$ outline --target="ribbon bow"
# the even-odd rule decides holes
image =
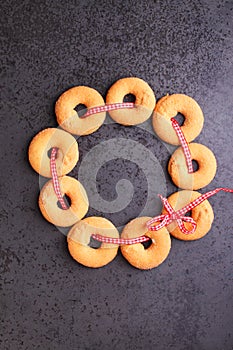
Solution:
[[[166,198],[159,194],[158,196],[160,197],[163,203],[164,207],[167,211],[168,212],[167,214],[163,214],[153,218],[147,222],[147,226],[150,231],[157,231],[166,226],[170,224],[174,221],[177,221],[178,226],[182,233],[187,234],[192,234],[195,232],[197,224],[193,218],[189,216],[185,216],[184,214],[190,210],[187,206],[177,211],[174,210]],[[190,229],[186,229],[183,222],[187,222],[192,224],[192,228]],[[156,222],[160,222],[160,223],[154,226],[150,226]]]

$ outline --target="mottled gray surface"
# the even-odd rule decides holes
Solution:
[[[220,186],[232,187],[232,172],[233,154],[232,150],[233,84],[233,2],[212,0],[134,1],[5,1],[1,1],[1,120],[1,228],[0,263],[1,270],[0,299],[0,348],[5,350],[30,349],[91,349],[228,350],[233,349],[232,312],[233,303],[232,266],[232,195],[220,193],[210,200],[215,212],[215,220],[210,233],[200,241],[186,243],[173,239],[171,252],[167,260],[156,270],[142,272],[129,265],[119,253],[112,263],[101,269],[94,270],[83,267],[70,258],[66,246],[65,236],[43,219],[37,206],[38,186],[38,176],[30,167],[27,160],[27,148],[32,137],[39,131],[49,126],[56,126],[54,104],[58,96],[69,87],[76,85],[88,85],[95,88],[104,95],[111,84],[122,76],[139,76],[150,84],[158,99],[166,93],[183,92],[193,97],[200,103],[205,115],[205,124],[202,133],[196,140],[208,146],[216,153],[218,169],[215,179],[204,191]],[[136,192],[135,203],[120,216],[126,221],[138,213],[145,202],[146,183],[142,173],[131,162],[117,161],[115,165],[121,172],[139,171],[135,180]],[[100,193],[105,199],[112,200],[115,195],[115,185],[120,176],[114,176],[114,163],[100,169],[98,186]],[[97,141],[94,136],[80,140],[80,153],[87,151]],[[164,168],[169,157],[166,149],[161,149],[160,157]],[[144,134],[140,140],[153,149],[153,139]],[[127,128],[127,137],[139,140],[136,130]],[[104,129],[97,134],[99,140],[107,135]],[[168,192],[175,191],[174,187],[168,180]],[[112,184],[105,184],[110,172]]]

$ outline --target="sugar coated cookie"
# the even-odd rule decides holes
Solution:
[[[207,199],[200,204],[191,210],[191,216],[196,222],[197,226],[195,232],[192,234],[184,234],[179,228],[176,221],[172,222],[167,228],[171,235],[178,239],[190,241],[199,239],[206,235],[211,228],[212,223],[214,219],[214,215],[212,207]],[[176,211],[184,207],[192,201],[202,195],[195,191],[182,190],[174,193],[168,197],[168,201],[171,205],[175,211]],[[185,229],[192,229],[191,223],[184,222]],[[167,212],[164,208],[162,214],[167,214]]]
[[[165,96],[158,101],[155,108],[152,119],[153,128],[157,135],[164,141],[171,144],[175,145],[179,145],[180,143],[176,133],[171,123],[171,118],[174,118],[179,112],[183,115],[185,119],[181,129],[187,141],[190,142],[196,138],[200,133],[203,127],[204,117],[201,109],[197,102],[192,98],[186,95],[182,94],[174,94]]]
[[[142,243],[139,243],[131,245],[121,245],[121,251],[123,255],[130,264],[139,269],[145,270],[154,268],[161,264],[167,257],[169,253],[171,246],[171,241],[169,233],[167,229],[163,228],[158,231],[149,231],[146,225],[147,221],[151,220],[151,217],[139,217],[134,219],[127,224],[122,231],[121,238],[131,238],[138,237],[144,235],[150,237],[152,241],[151,245],[146,249],[144,247]],[[152,224],[156,226],[156,223]]]
[[[66,174],[70,172],[75,166],[79,158],[78,144],[74,137],[68,133],[62,130],[55,128],[47,128],[38,133],[32,140],[29,146],[28,153],[29,162],[35,171],[41,175],[45,177],[52,177],[50,167],[50,160],[49,155],[52,148],[54,147],[58,148],[56,160],[56,166],[58,175],[61,176]]]
[[[73,225],[84,217],[88,210],[89,204],[86,192],[84,188],[81,183],[77,180],[71,177],[67,176],[59,177],[60,188],[62,193],[70,198],[71,203],[70,207],[66,210],[60,208],[58,204],[58,199],[54,189],[52,180],[49,180],[43,187],[40,193],[39,200],[39,205],[41,212],[45,219],[57,226],[66,227]]]
[[[109,112],[112,119],[118,123],[124,125],[136,125],[142,123],[148,119],[152,113],[156,102],[155,97],[153,91],[147,83],[141,79],[132,77],[127,77],[129,78],[124,78],[117,81],[111,86],[107,93],[106,100],[106,104],[118,103],[123,102],[124,98],[127,94],[133,94],[135,97],[135,108],[131,109],[126,109],[114,110]]]
[[[212,181],[216,173],[217,165],[216,159],[212,151],[207,147],[201,144],[195,143],[190,143],[189,147],[192,159],[196,161],[198,165],[198,169],[192,173],[188,173],[188,170],[184,153],[182,148],[180,147],[173,153],[168,164],[168,171],[175,185],[183,189],[196,190],[206,186]]]
[[[80,104],[84,105],[88,108],[99,106],[103,106],[105,104],[103,98],[98,91],[92,88],[85,86],[76,86],[64,92],[59,98],[56,103],[55,108],[55,113],[57,117],[57,121],[60,126],[67,131],[73,134],[78,135],[87,135],[92,133],[98,129],[103,123],[105,119],[106,113],[104,112],[94,114],[87,117],[80,118],[74,108]]]
[[[97,233],[103,236],[118,238],[119,236],[118,230],[116,228],[110,221],[104,218],[100,217],[87,217],[76,224],[72,227],[67,236],[68,248],[71,255],[77,262],[88,267],[97,268],[101,267],[109,263],[116,257],[118,249],[118,245],[116,244],[102,243],[99,248],[93,248],[89,246],[91,237],[92,234]]]

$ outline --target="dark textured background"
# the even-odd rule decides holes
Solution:
[[[205,115],[204,129],[197,140],[207,145],[215,152],[218,163],[218,170],[214,181],[201,192],[223,185],[232,188],[233,76],[233,1],[190,0],[140,1],[11,1],[3,0],[1,4],[1,73],[0,77],[1,91],[1,237],[0,260],[1,275],[0,294],[0,349],[20,349],[123,349],[228,350],[233,349],[232,312],[233,303],[232,266],[233,227],[232,220],[232,195],[221,193],[211,199],[215,214],[215,219],[211,232],[200,241],[186,243],[173,239],[171,252],[168,258],[159,268],[143,272],[134,268],[126,262],[120,254],[112,263],[101,269],[94,270],[83,267],[70,258],[66,246],[65,236],[43,219],[37,206],[38,186],[38,176],[30,167],[27,160],[27,148],[32,137],[39,131],[49,126],[56,126],[54,104],[58,96],[69,87],[76,85],[88,85],[95,88],[104,95],[111,84],[122,76],[139,76],[150,84],[158,99],[166,93],[182,92],[194,97],[200,104]],[[145,201],[137,185],[136,212]],[[101,181],[108,172],[107,168],[102,170],[99,185],[101,194]],[[84,149],[92,145],[91,136],[88,142],[83,140]],[[169,160],[165,152],[161,152],[161,161]],[[129,161],[124,167],[137,171]],[[141,186],[146,181],[141,173]],[[168,192],[175,189],[168,183]],[[133,137],[133,128],[128,136]],[[113,175],[113,190],[116,180]],[[118,160],[117,167],[122,168]]]

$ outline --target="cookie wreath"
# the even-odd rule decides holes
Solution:
[[[44,177],[51,178],[43,187],[39,196],[39,207],[43,216],[52,224],[64,227],[71,227],[67,236],[68,249],[72,257],[81,264],[89,267],[96,268],[104,266],[114,259],[120,246],[123,255],[131,265],[144,270],[159,266],[168,256],[171,246],[170,234],[181,240],[193,240],[202,238],[210,230],[214,217],[212,208],[207,199],[220,191],[233,192],[233,190],[225,188],[218,188],[203,195],[192,190],[202,188],[212,181],[216,171],[216,160],[214,154],[204,145],[188,142],[193,140],[200,133],[203,126],[204,118],[200,106],[191,97],[181,94],[162,97],[157,104],[153,91],[147,83],[141,79],[132,77],[118,80],[108,91],[105,104],[101,95],[93,88],[82,86],[72,88],[63,93],[56,102],[55,111],[59,126],[64,130],[53,128],[47,128],[36,135],[29,144],[28,155],[29,161],[34,170]],[[93,133],[103,124],[107,111],[117,123],[124,125],[136,125],[142,123],[152,115],[153,128],[160,138],[169,143],[182,145],[172,155],[168,165],[168,170],[174,183],[186,191],[176,192],[167,199],[159,195],[164,205],[162,214],[153,218],[147,217],[139,217],[132,220],[125,226],[120,237],[118,230],[109,220],[101,217],[85,217],[89,206],[88,198],[85,189],[79,181],[67,175],[75,166],[79,158],[78,145],[75,139],[70,133],[77,135],[87,135]],[[81,103],[89,109],[83,118],[79,117],[74,107]],[[184,124],[180,127],[174,118],[179,111],[185,116]],[[135,103],[124,102],[124,96],[132,93],[135,97]],[[92,238],[100,242],[101,246],[97,249],[89,246]],[[192,160],[197,161],[199,168],[197,172],[193,171]],[[150,246],[146,249],[142,243],[150,240]],[[70,205],[64,200],[64,194],[70,198]],[[129,115],[125,116],[124,110],[130,111]],[[190,216],[184,215],[191,210]]]

